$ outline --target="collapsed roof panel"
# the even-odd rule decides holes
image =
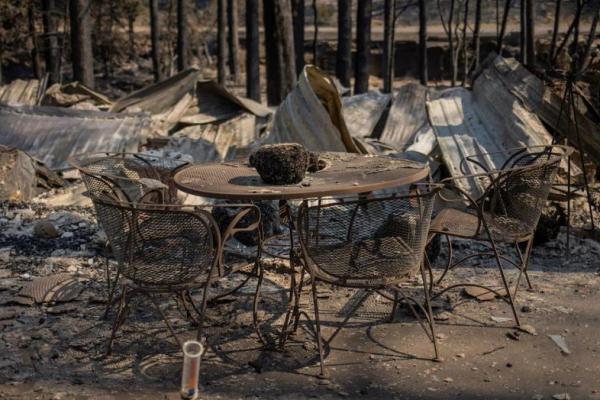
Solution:
[[[496,85],[502,85],[504,91],[508,91],[528,109],[536,113],[543,122],[549,127],[556,128],[561,135],[569,138],[572,143],[577,143],[574,122],[569,122],[564,110],[559,125],[557,126],[562,100],[551,88],[547,87],[541,79],[531,73],[514,58],[505,58],[498,56],[486,60],[483,65],[485,67],[474,82],[474,88],[489,86],[489,82],[496,82]],[[600,161],[600,127],[580,112],[576,112],[580,131],[585,133],[581,135],[582,146],[587,153],[593,157],[596,161]]]
[[[491,170],[499,169],[515,148],[552,143],[551,137],[535,114],[526,110],[516,98],[497,81],[483,81],[471,92],[463,88],[455,88],[444,91],[438,99],[428,102],[427,107],[432,126],[437,137],[442,157],[452,176],[468,175],[483,172],[475,169],[469,163],[461,167],[461,161],[467,156],[481,156],[476,160]],[[458,182],[466,190],[475,195],[481,194],[482,183],[473,179],[469,181],[462,180]],[[492,156],[482,156],[483,153],[497,153]]]
[[[274,118],[272,129],[265,142],[278,143],[293,142],[302,144],[311,151],[335,151],[360,153],[361,151],[352,139],[344,120],[340,98],[332,79],[316,67],[308,65],[304,69],[295,88],[290,92],[278,108]]]
[[[395,91],[393,100],[388,115],[387,119],[379,140],[400,150],[413,150],[425,154],[430,154],[435,146],[435,137],[428,119],[425,104],[429,97],[436,96],[437,92],[417,83],[407,83]]]
[[[382,116],[392,97],[390,94],[382,93],[376,90],[353,96],[342,98],[343,114],[348,129],[352,136],[364,137],[368,137],[372,136],[373,131]]]
[[[47,81],[46,79],[40,80],[23,80],[17,79],[6,85],[0,85],[0,103],[12,105],[38,105],[46,89]]]
[[[27,152],[45,163],[49,168],[59,170],[69,168],[67,160],[70,155],[75,153],[99,151],[136,151],[147,131],[149,120],[146,116],[139,114],[118,114],[95,111],[88,111],[54,107],[34,107],[26,106],[16,107],[0,106],[0,144],[20,149]]]

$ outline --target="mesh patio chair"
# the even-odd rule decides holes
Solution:
[[[439,286],[448,271],[474,258],[481,257],[492,257],[496,262],[502,282],[502,288],[497,289],[484,285],[464,282],[449,286],[436,292],[434,296],[437,297],[449,290],[459,287],[477,287],[493,293],[510,305],[516,325],[520,325],[515,306],[515,299],[523,275],[528,285],[532,287],[527,271],[535,231],[544,206],[554,183],[562,161],[572,153],[572,148],[563,146],[551,145],[522,148],[508,157],[501,170],[492,171],[474,158],[465,158],[464,162],[475,164],[479,173],[457,177],[449,178],[442,181],[445,187],[438,198],[448,205],[436,215],[431,224],[429,241],[436,235],[445,235],[448,248],[448,259],[441,276],[433,282]],[[488,245],[490,250],[470,254],[457,261],[453,261],[452,237],[477,241]],[[512,292],[504,270],[504,263],[516,267],[519,272]],[[475,196],[465,190],[467,181],[479,183],[483,188],[481,196]],[[499,244],[514,247],[519,262],[500,252]],[[477,160],[488,155],[478,155]],[[520,248],[524,244],[525,250]]]
[[[79,170],[88,191],[92,190],[89,180],[90,175],[100,177],[120,190],[119,194],[123,201],[145,203],[171,203],[176,201],[176,190],[172,179],[175,173],[188,163],[183,161],[144,154],[134,153],[85,153],[72,156],[69,160],[70,164]]]
[[[324,357],[324,346],[328,347],[338,332],[348,321],[352,313],[347,316],[333,335],[326,341],[322,338],[318,299],[316,289],[317,281],[340,287],[376,290],[393,302],[391,318],[395,315],[399,303],[404,301],[408,305],[432,342],[437,360],[438,352],[435,337],[435,328],[429,300],[429,288],[422,262],[437,186],[423,184],[416,185],[409,195],[393,195],[340,199],[324,204],[319,201],[315,205],[305,201],[299,209],[297,227],[302,251],[303,267],[309,274],[314,308],[314,329],[319,353],[321,375],[325,376]],[[423,281],[424,304],[404,294],[398,285],[409,280],[420,270]],[[420,310],[425,319],[424,323],[416,309]],[[295,316],[297,324],[300,313]],[[308,314],[301,312],[311,321]]]
[[[198,325],[197,340],[202,337],[209,288],[213,282],[226,277],[236,271],[223,263],[223,244],[236,233],[254,231],[260,236],[260,212],[256,206],[243,204],[223,206],[236,207],[241,210],[222,234],[217,223],[207,209],[199,207],[188,207],[177,205],[164,205],[159,208],[151,206],[121,202],[112,195],[108,194],[93,198],[98,214],[103,216],[101,223],[112,245],[118,249],[118,256],[122,261],[119,271],[124,279],[110,339],[107,346],[107,354],[111,354],[113,341],[118,330],[125,321],[131,299],[137,295],[143,295],[148,299],[161,316],[171,334],[181,346],[180,341],[156,300],[156,295],[163,293],[173,294],[183,305],[187,313]],[[202,302],[199,310],[194,303],[189,290],[202,289]],[[251,213],[255,215],[255,222],[239,227],[238,222]],[[259,269],[260,246],[258,246],[255,269]],[[199,316],[198,320],[193,316],[194,312]]]

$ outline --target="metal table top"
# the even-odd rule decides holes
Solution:
[[[177,188],[187,193],[204,197],[235,200],[257,200],[302,199],[367,192],[381,189],[397,187],[420,181],[429,175],[429,167],[421,163],[384,156],[367,156],[349,153],[339,153],[329,152],[320,154],[320,159],[326,161],[326,167],[318,172],[308,173],[301,183],[290,185],[271,185],[263,182],[255,169],[245,163],[229,162],[217,164],[189,165],[176,173],[174,180]]]

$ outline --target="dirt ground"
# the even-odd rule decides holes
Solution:
[[[432,362],[433,350],[430,341],[408,311],[401,307],[392,323],[387,322],[391,309],[390,303],[378,294],[334,289],[321,284],[318,289],[325,335],[329,336],[356,301],[368,296],[348,327],[337,336],[326,359],[330,379],[318,379],[317,353],[309,325],[303,320],[283,352],[263,350],[252,327],[251,310],[254,279],[236,296],[227,297],[209,309],[208,348],[201,366],[202,399],[303,399],[307,398],[424,399],[600,399],[599,373],[600,329],[600,244],[589,239],[572,238],[570,260],[566,258],[564,230],[556,240],[534,248],[531,269],[534,290],[522,287],[517,301],[521,322],[532,334],[514,330],[509,307],[502,300],[478,301],[455,289],[434,302],[441,362]],[[89,208],[52,209],[4,204],[0,226],[0,399],[177,399],[182,355],[155,313],[143,299],[135,303],[130,317],[116,338],[113,355],[105,357],[105,344],[110,332],[110,321],[103,320],[104,300],[102,257],[103,240]],[[17,296],[22,287],[35,277],[64,273],[80,279],[79,288],[61,304],[32,305]],[[260,306],[263,329],[281,324],[285,310],[287,279],[281,269],[271,267],[268,272]],[[475,268],[457,268],[443,282],[469,281],[497,284],[498,273],[493,264],[481,260]],[[196,330],[181,316],[174,302],[166,298],[161,302],[182,338],[194,338]],[[31,234],[36,223],[43,218],[53,221],[62,233],[57,239],[43,239]],[[565,354],[547,335],[562,335],[570,354]],[[479,248],[460,241],[453,246],[458,255]],[[302,304],[312,316],[309,292],[305,292]],[[447,252],[443,249],[435,264],[443,263]],[[514,282],[513,270],[508,276]]]

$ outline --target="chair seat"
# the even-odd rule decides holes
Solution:
[[[490,241],[482,224],[478,229],[478,217],[472,210],[462,210],[451,208],[445,208],[439,212],[437,216],[432,220],[430,227],[430,233],[444,234],[455,237],[468,238],[484,241]],[[493,239],[497,241],[511,243],[527,240],[531,236],[531,232],[524,228],[525,224],[517,219],[489,213],[484,213],[484,217],[490,229]]]
[[[318,266],[317,273],[317,278],[331,282],[333,277],[345,282],[356,281],[362,281],[361,286],[378,285],[383,281],[398,280],[409,275],[419,267],[419,258],[400,238],[392,237],[384,237],[343,243],[321,244],[309,250],[310,260]]]

